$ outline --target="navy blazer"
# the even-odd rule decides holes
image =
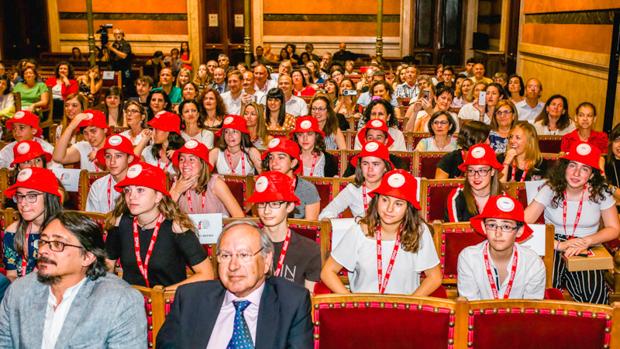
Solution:
[[[258,316],[255,349],[294,348],[313,349],[313,342],[309,292],[304,288],[282,278],[268,277],[265,281],[265,285],[261,299]],[[178,288],[172,308],[157,336],[156,344],[158,348],[206,348],[208,343],[224,300],[226,290],[219,280],[186,284]]]

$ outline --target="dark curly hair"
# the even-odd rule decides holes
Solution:
[[[549,171],[548,176],[547,184],[554,193],[551,205],[554,208],[559,207],[564,198],[564,193],[567,187],[566,174],[567,167],[570,161],[566,159],[560,159],[557,165],[555,166]],[[593,168],[591,178],[587,181],[590,189],[590,200],[596,204],[605,198],[605,193],[610,194],[612,193],[604,177],[602,176],[601,171]]]
[[[386,121],[387,127],[398,127],[398,121],[395,116],[394,112],[394,108],[389,101],[387,101],[381,98],[382,99],[376,99],[371,101],[368,105],[365,110],[362,118],[365,125],[370,119],[372,109],[375,105],[379,104],[383,105],[386,111],[388,118]]]

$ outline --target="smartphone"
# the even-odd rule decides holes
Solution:
[[[350,89],[352,90],[343,90],[343,96],[356,96],[358,94],[357,90]]]
[[[479,100],[478,104],[481,106],[485,106],[486,104],[486,91],[481,91],[479,94]]]
[[[422,98],[426,99],[428,101],[430,98],[430,91],[426,90],[423,90],[422,93]]]

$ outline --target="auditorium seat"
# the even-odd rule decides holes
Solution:
[[[426,221],[430,223],[436,220],[444,220],[445,211],[449,193],[455,188],[463,184],[463,179],[443,179],[439,180],[433,179],[423,179],[420,182],[420,203],[422,215]]]
[[[254,187],[254,177],[252,176],[225,175],[220,175],[227,185],[241,208],[246,212],[250,211],[251,205],[245,201],[252,194]]]
[[[435,173],[437,165],[443,156],[447,154],[446,152],[414,152],[413,161],[413,170],[412,174],[416,177],[421,177],[429,179],[435,178]]]
[[[91,172],[84,170],[80,172],[79,182],[78,184],[77,207],[80,211],[85,211],[89,192],[90,188],[95,181],[107,175],[109,172]],[[111,190],[115,190],[113,187]]]

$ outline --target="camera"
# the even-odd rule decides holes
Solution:
[[[357,95],[357,90],[343,90],[343,96],[353,96]]]
[[[98,31],[95,32],[98,34],[100,34],[100,36],[102,47],[105,47],[107,44],[109,40],[108,33],[108,29],[110,29],[114,26],[111,24],[102,24],[104,25],[100,25],[100,27]]]

